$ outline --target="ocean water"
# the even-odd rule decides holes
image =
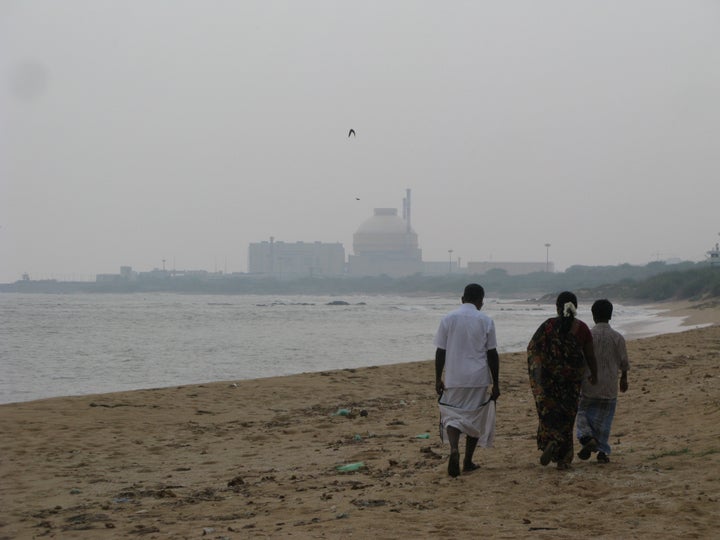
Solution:
[[[322,296],[214,296],[169,294],[89,295],[57,295],[0,293],[0,404],[59,396],[78,395],[218,381],[237,380],[422,360],[434,358],[433,337],[441,316],[459,305],[459,298],[441,297],[369,296],[326,297]],[[554,314],[554,306],[523,301],[487,298],[483,309],[495,320],[500,353],[523,350],[538,324]],[[657,322],[657,312],[649,308],[616,306],[613,323],[622,332],[624,328],[650,327]],[[579,317],[590,324],[589,306],[580,306]],[[327,305],[335,301],[346,301],[349,305]],[[666,322],[661,331],[669,330]]]

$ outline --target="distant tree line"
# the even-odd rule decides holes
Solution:
[[[710,267],[705,264],[700,267],[684,270],[670,271],[652,276],[640,281],[630,280],[621,280],[620,282],[608,284],[579,292],[581,296],[608,297],[645,301],[686,300],[720,299],[720,267]]]
[[[163,276],[146,278],[134,281],[104,283],[40,282],[19,282],[0,286],[0,292],[21,292],[70,293],[74,292],[103,293],[170,292],[197,294],[300,294],[337,296],[355,294],[392,294],[407,295],[440,294],[458,295],[467,283],[474,282],[481,283],[489,295],[511,297],[537,297],[551,301],[560,290],[572,290],[581,297],[590,298],[607,297],[615,299],[632,299],[650,301],[720,297],[720,267],[711,267],[706,263],[687,262],[671,265],[659,261],[642,266],[626,264],[614,266],[573,266],[560,273],[539,272],[523,275],[509,275],[503,270],[492,270],[482,275],[452,274],[441,276],[416,275],[400,278],[386,276],[362,277],[307,277],[290,280],[280,280],[275,278],[235,275],[212,279],[194,276]]]

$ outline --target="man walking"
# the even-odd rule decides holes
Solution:
[[[460,307],[443,317],[434,340],[436,348],[435,362],[436,380],[436,390],[439,396],[441,438],[449,441],[451,449],[447,473],[453,478],[460,474],[459,441],[461,433],[466,435],[466,442],[463,471],[468,472],[479,468],[472,460],[476,446],[492,447],[495,429],[495,401],[499,396],[499,366],[494,321],[481,310],[484,298],[484,290],[480,285],[472,283],[465,287]]]

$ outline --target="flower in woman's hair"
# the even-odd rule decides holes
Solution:
[[[567,302],[564,304],[563,313],[564,317],[575,316],[577,312],[575,305],[571,302]]]

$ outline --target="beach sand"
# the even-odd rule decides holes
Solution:
[[[448,447],[440,443],[432,361],[236,382],[228,382],[78,397],[58,398],[0,406],[0,538],[216,538],[470,538],[480,535],[492,538],[713,538],[720,527],[720,308],[693,309],[692,304],[667,305],[669,314],[690,311],[688,331],[628,341],[631,364],[629,392],[620,395],[613,432],[611,464],[575,461],[568,472],[540,466],[535,442],[536,416],[527,378],[525,353],[501,354],[501,384],[495,449],[477,449],[478,470],[453,479],[447,475]],[[363,461],[358,471],[340,472],[336,467]]]

